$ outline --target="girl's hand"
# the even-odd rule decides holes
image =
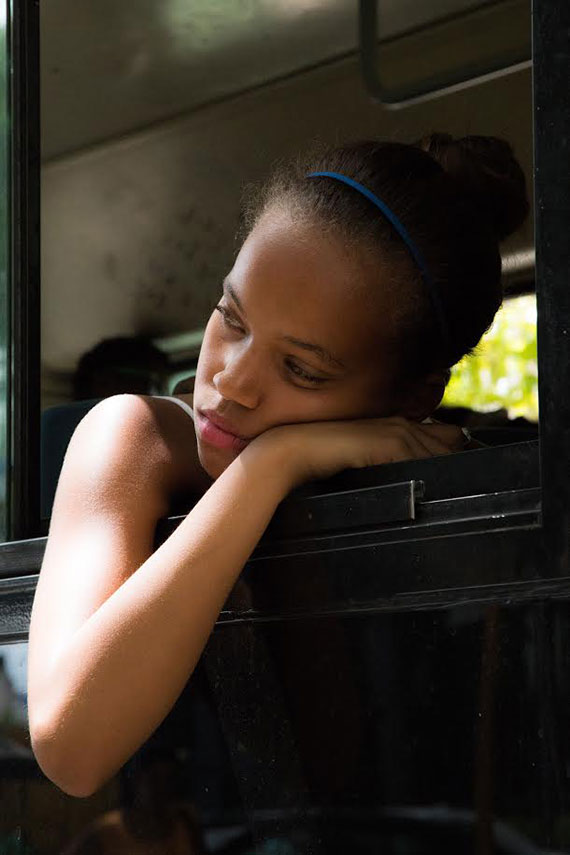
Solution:
[[[399,417],[372,419],[304,423],[280,426],[269,430],[255,439],[246,450],[251,454],[270,449],[287,469],[293,487],[305,481],[329,477],[346,468],[358,468],[410,459],[442,455],[461,450],[465,445],[465,436],[461,429],[452,425],[437,423],[418,423]]]

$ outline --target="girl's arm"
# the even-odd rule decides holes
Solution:
[[[220,477],[165,543],[151,555],[156,520],[167,513],[170,451],[156,433],[155,421],[144,399],[122,395],[99,404],[80,425],[72,439],[58,487],[48,542],[32,611],[29,648],[28,706],[31,738],[36,757],[46,775],[68,794],[87,797],[108,780],[160,724],[181,692],[198,659],[229,591],[279,503],[291,486],[275,451],[240,456]]]
[[[322,477],[342,468],[449,451],[452,427],[410,426],[398,419],[279,427],[258,437],[230,465],[160,548],[151,555],[156,521],[166,513],[177,462],[146,400],[133,396],[117,396],[95,407],[76,429],[60,476],[46,552],[34,601],[30,632],[28,698],[30,731],[35,754],[46,775],[68,794],[87,797],[107,781],[151,734],[173,706],[193,670],[227,596],[280,501],[292,487],[309,477]]]

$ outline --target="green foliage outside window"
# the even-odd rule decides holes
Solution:
[[[453,370],[443,403],[447,406],[464,406],[482,412],[506,408],[510,419],[521,416],[533,421],[538,420],[538,390],[536,324],[536,295],[524,295],[507,300],[498,313],[492,326],[483,338],[475,353],[463,359]]]

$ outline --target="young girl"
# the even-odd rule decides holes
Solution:
[[[348,468],[449,453],[464,446],[459,428],[425,421],[441,401],[450,367],[476,345],[501,303],[499,241],[520,225],[528,211],[523,174],[507,143],[493,138],[433,135],[417,144],[362,142],[329,151],[307,165],[290,165],[274,177],[247,215],[249,232],[223,285],[222,297],[207,325],[192,400],[120,395],[108,398],[91,410],[75,430],[60,477],[46,550],[32,612],[29,649],[29,722],[33,749],[44,773],[68,794],[91,795],[119,769],[165,718],[193,671],[226,598],[281,500],[297,485]],[[204,494],[172,535],[152,553],[156,522],[168,512],[173,496],[198,489]]]

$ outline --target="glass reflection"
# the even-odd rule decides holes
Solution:
[[[495,606],[464,605],[430,611],[349,615],[219,626],[199,667],[164,722],[111,782],[89,799],[75,799],[64,794],[43,776],[33,757],[26,727],[25,644],[0,645],[0,854],[57,855],[139,855],[308,855],[458,855],[541,855],[570,852],[569,711],[567,664],[570,657],[570,624],[566,602]]]
[[[132,855],[153,855],[159,853],[178,855],[206,855],[196,811],[191,803],[185,801],[182,789],[183,770],[177,755],[158,749],[144,752],[130,766],[129,770],[119,775],[119,797],[117,807],[96,817],[71,841],[62,849],[62,855],[89,855],[94,852],[109,853],[128,853]]]

